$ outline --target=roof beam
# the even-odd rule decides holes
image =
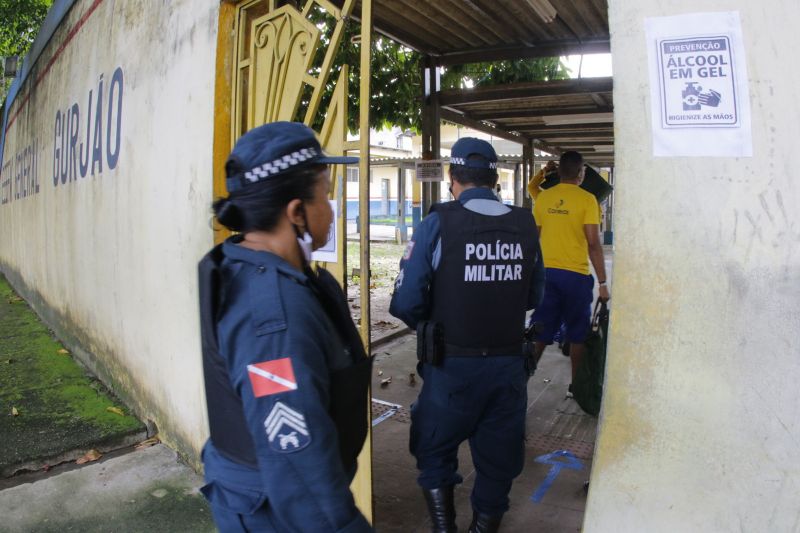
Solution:
[[[556,131],[552,132],[540,131],[533,135],[526,131],[524,134],[530,137],[543,140],[552,138],[554,143],[559,143],[554,139],[558,139],[562,142],[566,142],[570,139],[610,139],[613,143],[614,137],[614,132],[610,130],[606,131],[595,132],[589,131],[583,131],[575,133],[567,133]]]
[[[603,107],[579,108],[561,108],[555,107],[535,109],[528,108],[520,110],[481,110],[469,111],[470,116],[479,120],[496,120],[526,118],[533,118],[553,116],[559,116],[578,115],[600,113],[613,113],[613,106],[607,106]]]
[[[462,114],[446,109],[440,109],[441,119],[458,124],[507,140],[523,144],[531,142],[530,137],[523,135],[516,135],[506,130],[494,127],[483,122],[475,120],[466,115]],[[534,146],[539,149],[549,152],[559,152],[558,147],[539,142],[533,141]]]
[[[599,106],[607,106],[608,104],[603,96],[603,95],[596,93],[592,93],[590,96],[595,103]]]
[[[576,134],[592,134],[590,135],[604,134],[613,135],[613,123],[609,122],[607,123],[602,123],[559,125],[542,125],[535,127],[514,127],[514,130],[530,136],[535,136],[541,134],[553,136],[558,135],[566,136]]]
[[[474,129],[503,139],[522,144],[529,142],[529,138],[523,135],[516,135],[506,130],[495,127],[479,121],[474,120],[465,115],[457,113],[447,109],[441,109],[440,112],[442,119]]]
[[[606,39],[579,42],[574,40],[550,43],[526,47],[513,46],[505,47],[491,47],[444,53],[434,58],[435,64],[439,66],[449,66],[481,62],[548,57],[558,57],[566,55],[572,55],[606,53],[610,53],[610,40]]]
[[[600,92],[608,92],[613,90],[613,82],[611,77],[605,78],[589,78],[583,79],[511,84],[442,91],[438,94],[440,105],[447,106],[497,101],[505,101],[517,98],[528,98],[582,94],[588,94]]]

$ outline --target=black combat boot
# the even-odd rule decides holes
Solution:
[[[450,486],[429,490],[423,490],[428,509],[432,522],[432,533],[457,533],[457,528],[455,522],[454,491],[454,486]]]
[[[502,517],[502,515],[488,515],[481,513],[473,512],[473,519],[469,529],[469,533],[498,533]]]

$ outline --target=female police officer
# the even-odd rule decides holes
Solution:
[[[221,531],[331,531],[354,532],[373,531],[355,505],[349,486],[355,473],[356,460],[367,432],[366,405],[370,366],[342,292],[332,276],[322,268],[316,274],[309,268],[310,252],[326,243],[333,215],[328,200],[330,182],[327,163],[352,163],[358,159],[325,156],[312,130],[300,123],[278,122],[254,128],[238,140],[226,164],[228,197],[217,200],[213,208],[220,223],[239,233],[215,248],[200,262],[200,294],[205,382],[211,435],[203,451],[206,483],[202,490],[209,501],[216,524]]]

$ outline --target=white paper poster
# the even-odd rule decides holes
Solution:
[[[338,261],[337,252],[337,238],[338,226],[337,222],[338,218],[338,205],[336,200],[329,200],[329,202],[333,211],[333,220],[329,229],[328,240],[324,246],[316,250],[312,254],[312,260],[322,262],[335,263]]]
[[[668,157],[687,156],[752,157],[752,144],[749,91],[744,49],[738,12],[701,13],[645,19],[645,26],[649,65],[654,156]]]
[[[426,160],[424,161],[416,161],[415,164],[416,180],[422,182],[434,182],[443,181],[444,177],[443,166],[443,160]]]

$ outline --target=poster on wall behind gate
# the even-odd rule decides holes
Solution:
[[[749,89],[741,27],[738,11],[715,13],[698,13],[667,17],[649,18],[645,20],[651,99],[651,118],[653,134],[653,154],[658,157],[702,156],[721,157],[752,157],[752,142]]]

